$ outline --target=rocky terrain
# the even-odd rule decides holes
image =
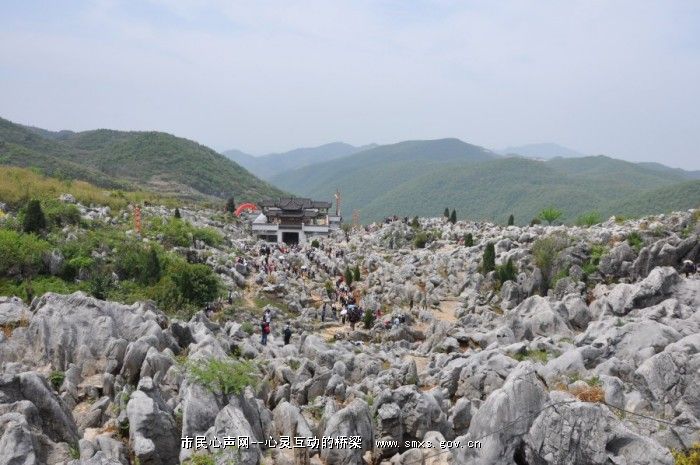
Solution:
[[[685,260],[700,260],[697,210],[628,221],[611,220],[589,228],[562,226],[503,227],[494,224],[423,219],[413,225],[398,221],[371,226],[322,240],[319,248],[272,252],[270,262],[277,265],[271,274],[261,269],[260,247],[241,226],[218,223],[207,210],[183,210],[183,219],[219,229],[227,240],[221,247],[197,246],[185,252],[189,260],[210,264],[232,292],[233,305],[210,312],[200,311],[187,321],[166,314],[149,301],[130,305],[98,300],[82,293],[42,295],[27,303],[8,295],[0,299],[0,464],[250,464],[435,465],[439,464],[626,465],[674,464],[673,451],[689,450],[700,438],[700,278],[680,272]],[[362,278],[352,286],[362,308],[379,317],[353,329],[328,315],[320,321],[328,281],[357,265]],[[304,448],[281,448],[283,437],[334,438],[331,448],[309,441]],[[260,344],[259,322],[264,308],[272,313],[272,332],[266,346]],[[497,270],[482,273],[483,256],[488,243],[494,244]],[[217,447],[215,438],[249,437],[250,447]],[[237,385],[232,371],[217,372],[217,362],[250,369]],[[206,449],[182,448],[186,438],[205,437]],[[293,331],[290,345],[283,345],[282,328],[290,320]],[[425,248],[414,248],[415,237],[424,232],[431,236]],[[172,212],[162,207],[147,207],[145,214],[168,216]],[[473,246],[462,244],[467,233],[472,235]],[[516,273],[502,273],[509,260]],[[391,323],[400,313],[405,321]],[[339,438],[356,438],[343,445]]]

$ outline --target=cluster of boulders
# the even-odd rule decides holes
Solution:
[[[593,227],[543,226],[521,227],[422,219],[418,227],[397,221],[323,239],[320,248],[273,252],[270,261],[293,263],[298,273],[280,265],[274,271],[254,270],[259,246],[241,225],[216,221],[211,212],[182,209],[184,219],[219,229],[228,239],[218,250],[201,244],[185,251],[213,267],[235,293],[273,298],[279,303],[270,307],[274,328],[267,345],[261,345],[256,316],[234,309],[224,317],[198,312],[188,322],[169,317],[149,302],[126,305],[98,300],[80,293],[69,295],[46,294],[29,303],[8,296],[0,299],[0,464],[163,464],[190,463],[391,465],[446,464],[590,465],[595,464],[674,464],[671,450],[686,450],[700,440],[700,277],[679,272],[684,260],[700,259],[696,212],[683,212],[626,222],[612,220]],[[377,317],[353,330],[330,318],[320,322],[320,306],[327,297],[326,286],[347,268],[358,266],[363,277],[354,287],[362,296],[359,304]],[[212,360],[246,360],[258,381],[234,391],[214,389],[189,371]],[[482,273],[482,257],[487,244],[494,243],[497,266],[512,261],[517,275],[501,283],[497,272]],[[543,237],[560,237],[549,269],[543,269],[532,249]],[[249,438],[248,446],[216,447],[217,441],[229,436]],[[289,346],[281,343],[282,319],[290,320],[295,333]],[[413,239],[419,231],[431,231],[432,241],[423,249],[415,249]],[[281,447],[286,438],[303,438],[305,447]],[[183,447],[187,438],[199,438],[208,448]],[[460,243],[466,233],[473,234],[474,246]],[[164,207],[150,207],[153,214],[171,215]],[[397,325],[391,317],[399,313],[406,317]],[[233,249],[247,264],[234,261]],[[643,243],[627,240],[634,233]]]

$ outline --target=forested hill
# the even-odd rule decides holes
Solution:
[[[80,179],[105,187],[133,188],[137,187],[187,198],[223,198],[233,195],[238,199],[255,201],[266,197],[282,195],[281,191],[268,183],[257,178],[241,166],[207,147],[187,139],[160,132],[131,132],[102,129],[75,133],[70,131],[54,132],[22,126],[0,118],[0,164],[35,168],[48,175],[70,179]]]
[[[503,157],[482,148],[453,139],[433,141],[415,141],[379,147],[335,160],[280,174],[272,179],[276,185],[295,194],[314,197],[339,187],[343,196],[343,213],[347,216],[359,209],[361,221],[370,222],[394,214],[404,216],[441,214],[445,207],[456,209],[459,218],[483,219],[504,221],[513,213],[518,224],[527,223],[543,209],[551,206],[563,211],[562,221],[573,222],[583,213],[596,212],[602,216],[648,214],[697,207],[700,203],[700,181],[689,181],[685,172],[657,169],[604,156],[572,158],[557,158],[545,161],[516,157]]]

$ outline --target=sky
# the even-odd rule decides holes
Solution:
[[[538,1],[365,0],[335,1],[135,0],[67,1],[3,0],[0,17],[0,116],[16,122],[52,129],[82,130],[99,128],[166,131],[221,150],[234,148],[259,155],[342,140],[355,145],[448,137],[491,148],[553,141],[587,154],[604,154],[633,161],[654,161],[687,169],[700,169],[700,1],[597,0]]]

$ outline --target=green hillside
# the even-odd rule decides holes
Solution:
[[[214,151],[195,142],[160,132],[127,132],[102,129],[77,133],[66,131],[57,133],[18,125],[0,118],[0,163],[10,165],[36,168],[48,175],[64,178],[84,180],[103,187],[127,189],[137,187],[188,198],[225,197],[232,195],[241,200],[258,200],[265,197],[279,195],[283,193],[266,182],[258,179],[242,167]]]
[[[442,139],[422,141],[407,141],[389,145],[381,146],[338,159],[283,173],[272,178],[274,184],[288,191],[321,199],[328,198],[338,187],[343,193],[344,210],[355,208],[368,203],[382,195],[390,188],[418,177],[429,171],[443,166],[447,163],[462,163],[466,164],[493,159],[498,156],[488,150],[453,139]]]
[[[343,212],[347,217],[357,208],[363,222],[374,221],[393,214],[404,216],[441,214],[445,207],[456,208],[459,218],[485,219],[504,221],[512,212],[519,224],[527,223],[545,207],[554,206],[564,212],[563,221],[572,222],[583,212],[598,211],[604,218],[614,214],[631,215],[659,212],[700,205],[700,195],[695,184],[686,182],[687,178],[676,173],[649,169],[643,166],[603,156],[575,158],[557,158],[546,162],[516,157],[497,157],[483,149],[450,139],[446,140],[404,143],[378,148],[333,161],[278,175],[273,180],[283,188],[300,195],[324,198],[338,186],[343,196]],[[460,154],[457,148],[469,150]]]
[[[250,155],[238,150],[231,150],[223,152],[225,156],[239,164],[260,178],[268,180],[280,173],[304,167],[309,165],[344,157],[376,146],[374,145],[358,147],[340,142],[335,142],[316,147],[295,149],[287,152],[279,153],[273,153],[257,157]]]

